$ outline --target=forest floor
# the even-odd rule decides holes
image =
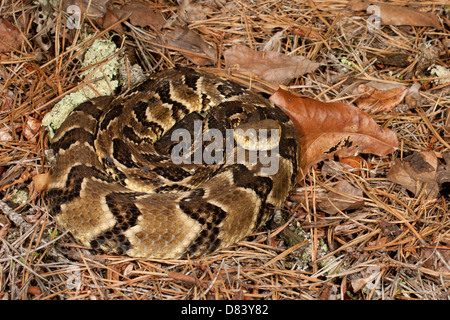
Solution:
[[[449,209],[450,167],[450,6],[447,1],[385,1],[368,10],[368,3],[361,1],[225,0],[189,2],[179,1],[110,1],[108,11],[105,0],[93,0],[86,12],[86,1],[65,1],[54,7],[46,1],[14,0],[0,3],[0,295],[5,300],[99,299],[302,300],[413,300],[450,298],[450,220]],[[241,84],[269,97],[281,86],[286,90],[323,102],[338,102],[362,108],[381,128],[395,132],[399,146],[381,155],[371,152],[350,156],[333,155],[313,162],[274,218],[252,235],[230,247],[196,259],[174,260],[140,259],[96,253],[76,244],[68,234],[59,229],[48,211],[45,193],[39,192],[36,177],[49,171],[49,132],[41,126],[44,118],[62,98],[86,85],[99,92],[88,74],[100,65],[127,56],[123,74],[128,75],[137,63],[147,73],[180,65],[198,67],[238,80]],[[117,50],[104,61],[88,64],[82,59],[97,39],[114,43]],[[312,70],[299,70],[298,56],[318,64]],[[127,81],[114,72],[109,81],[125,86]],[[255,60],[244,69],[244,60],[253,54]],[[261,66],[269,70],[258,73]]]

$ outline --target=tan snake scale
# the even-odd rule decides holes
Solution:
[[[99,97],[82,104],[73,111],[58,130],[52,142],[57,161],[51,172],[47,191],[50,211],[61,228],[69,231],[78,242],[90,248],[113,254],[125,254],[133,257],[152,258],[177,258],[200,256],[228,246],[248,235],[268,220],[276,207],[280,206],[297,181],[300,151],[295,129],[291,121],[281,110],[259,95],[244,89],[236,83],[196,69],[176,68],[157,73],[144,82],[117,97]],[[278,153],[279,168],[274,175],[262,174],[260,160],[256,163],[176,164],[171,162],[170,152],[176,142],[171,142],[171,133],[178,128],[185,128],[192,132],[192,122],[201,120],[205,128],[214,128],[224,132],[229,129],[272,121],[281,129]],[[203,142],[205,147],[212,142]]]

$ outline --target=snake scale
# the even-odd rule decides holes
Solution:
[[[228,80],[197,69],[179,67],[153,74],[145,81],[120,95],[94,98],[77,107],[57,131],[51,146],[56,156],[56,162],[51,171],[47,192],[50,211],[61,228],[68,231],[82,245],[107,253],[144,258],[170,258],[197,257],[231,245],[254,231],[270,218],[274,208],[279,207],[297,181],[300,152],[296,131],[288,116],[266,99]],[[277,171],[269,174],[262,169],[268,166],[262,160],[250,161],[249,153],[245,155],[246,161],[218,161],[208,164],[206,160],[178,162],[173,161],[173,150],[178,147],[181,140],[173,140],[173,134],[178,129],[184,129],[191,134],[200,122],[202,132],[213,129],[224,138],[221,142],[218,135],[189,147],[184,159],[193,160],[197,150],[207,149],[212,144],[220,146],[229,130],[241,128],[277,128],[278,137],[276,150],[266,147],[268,154],[272,152],[277,163]],[[236,136],[230,153],[237,156],[238,148],[250,153],[251,147],[246,147],[249,137],[243,140]],[[215,148],[211,154],[220,154],[220,148]]]

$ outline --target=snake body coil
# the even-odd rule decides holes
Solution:
[[[69,231],[77,241],[88,247],[106,252],[146,258],[174,258],[202,255],[230,245],[249,234],[269,219],[274,207],[280,206],[298,177],[299,147],[295,129],[289,118],[278,108],[262,97],[228,80],[195,69],[179,68],[159,72],[119,97],[99,97],[82,104],[73,111],[58,130],[51,144],[56,156],[56,164],[51,173],[48,189],[49,207],[59,226]],[[277,162],[277,170],[269,174],[263,170],[268,165],[259,158],[255,161],[225,161],[210,163],[203,158],[200,163],[195,161],[199,151],[210,150],[211,145],[225,147],[216,149],[209,155],[216,156],[225,149],[227,135],[231,129],[248,128],[278,128],[279,136],[275,149],[259,150],[273,154],[272,160]],[[171,141],[179,128],[195,134],[199,123],[203,134],[212,128],[218,134],[190,148],[182,163],[173,163],[173,151],[180,147],[179,141]],[[230,153],[235,156],[242,150],[251,152],[237,135]]]

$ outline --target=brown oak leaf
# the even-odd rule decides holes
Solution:
[[[155,9],[149,4],[141,3],[142,2],[131,1],[119,9],[114,9],[113,12],[115,16],[120,20],[124,18],[129,15],[129,19],[131,23],[136,26],[145,27],[152,27],[160,31],[165,24],[165,20],[159,11]]]
[[[181,27],[177,26],[173,31],[167,34],[167,44],[172,47],[180,49],[180,53],[184,55],[188,59],[197,65],[203,66],[213,64],[216,62],[216,53],[215,49],[206,42],[197,34],[193,31],[185,27]]]
[[[381,3],[376,3],[372,8],[374,9],[369,8],[373,3],[372,1],[362,0],[353,0],[347,3],[347,8],[354,11],[369,11],[369,13],[379,15],[381,21],[381,25],[394,25],[398,26],[402,25],[417,26],[426,26],[433,27],[441,31],[442,28],[436,15],[432,14],[433,13],[422,12],[414,8],[403,6],[398,6]]]
[[[436,197],[439,191],[438,183],[436,181],[436,173],[438,165],[438,161],[436,156],[433,151],[423,151],[421,152],[415,152],[401,160],[396,161],[387,175],[388,180],[401,185],[410,191],[417,195],[425,188],[425,192],[432,198]]]
[[[314,62],[302,56],[288,56],[278,52],[272,51],[256,51],[244,45],[237,44],[223,53],[227,67],[242,73],[256,76],[266,81],[277,85],[286,83],[290,80],[314,71],[319,67],[319,63]]]
[[[387,90],[380,90],[368,85],[362,84],[357,87],[358,93],[362,95],[354,102],[365,111],[371,114],[381,113],[390,111],[402,101],[405,96],[408,89],[405,87],[400,87],[394,88]]]
[[[271,96],[270,100],[281,108],[291,119],[296,127],[300,142],[302,153],[300,166],[304,174],[309,167],[322,160],[331,158],[335,155],[342,157],[354,156],[360,153],[370,153],[381,156],[391,153],[398,148],[398,140],[395,132],[389,129],[380,127],[368,114],[353,106],[341,103],[328,103],[296,95],[284,89],[280,89]]]
[[[19,49],[23,40],[20,31],[14,26],[6,20],[0,18],[0,53],[9,52]]]

